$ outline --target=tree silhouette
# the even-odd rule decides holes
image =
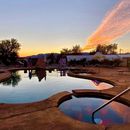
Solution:
[[[72,52],[72,50],[67,48],[63,48],[61,51],[61,54],[71,54]]]
[[[76,54],[81,53],[81,50],[80,45],[76,45],[71,48],[73,49],[64,48],[61,50],[61,54]]]
[[[0,41],[0,58],[1,62],[7,65],[15,63],[18,57],[18,52],[20,49],[20,45],[17,40],[12,38],[11,40],[4,40]]]
[[[116,53],[118,46],[118,45],[114,43],[115,44],[104,45],[100,45],[100,44],[96,47],[97,48],[89,53],[91,54],[95,54],[97,52],[101,52],[103,54],[117,54],[117,51]]]
[[[77,53],[81,53],[81,50],[80,45],[75,45],[74,47],[73,45],[72,52],[72,53],[77,54]]]

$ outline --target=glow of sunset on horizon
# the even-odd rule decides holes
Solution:
[[[130,0],[122,0],[114,7],[113,8],[113,9],[107,13],[105,18],[103,20],[101,24],[97,29],[88,39],[86,44],[83,49],[83,50],[87,50],[91,49],[95,47],[99,44],[106,44],[110,43],[115,40],[121,37],[130,31]]]
[[[130,30],[129,20],[130,22],[130,0],[11,0],[0,0],[0,40],[4,40],[13,38],[17,39],[21,46],[19,53],[20,56],[25,56],[38,54],[51,53],[59,53],[64,48],[71,49],[75,45],[80,45],[80,47],[85,49],[84,51],[89,48],[93,49],[99,44],[113,43],[114,42],[118,44],[118,49],[122,49],[125,52],[130,52],[130,33],[126,33]]]

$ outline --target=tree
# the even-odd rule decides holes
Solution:
[[[47,60],[49,65],[50,64],[51,65],[52,64],[56,64],[58,56],[58,55],[54,53],[51,53],[47,55]]]
[[[100,43],[96,48],[96,49],[89,53],[91,54],[95,54],[97,52],[101,52],[103,54],[116,54],[117,52],[116,53],[118,46],[117,44],[104,45],[100,45]]]
[[[63,54],[77,54],[81,53],[81,50],[80,45],[76,45],[71,48],[73,49],[64,48],[60,51],[62,55]]]
[[[61,51],[61,54],[71,54],[72,53],[71,49],[65,48],[64,47]]]
[[[72,52],[72,53],[77,54],[77,53],[81,53],[81,50],[80,45],[75,45],[74,47],[73,45]]]
[[[20,45],[17,40],[12,38],[11,40],[4,40],[0,41],[0,58],[1,62],[2,62],[7,65],[15,63],[18,57],[18,52],[20,49]]]

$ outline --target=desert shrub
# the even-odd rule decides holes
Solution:
[[[117,59],[113,60],[113,66],[118,67],[119,67],[122,61],[120,60],[122,59]]]
[[[89,65],[100,65],[101,63],[101,62],[95,59],[94,59],[90,61],[89,60]]]
[[[73,59],[75,60],[70,60],[68,63],[69,66],[81,65],[84,66],[86,65],[86,59],[84,58],[80,60]]]

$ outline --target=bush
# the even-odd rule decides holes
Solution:
[[[89,65],[100,65],[101,63],[101,62],[95,59],[94,59],[90,61],[89,60]]]
[[[112,66],[116,67],[120,66],[121,62],[121,60],[120,59],[116,59],[112,60],[104,59],[103,61],[99,61],[95,59],[94,59],[90,61],[88,61],[89,66],[90,65],[94,65],[94,66],[98,65],[103,66],[108,66],[112,67]]]
[[[113,61],[113,66],[118,67],[119,67],[121,63],[121,59],[116,59],[114,60]]]
[[[70,60],[68,63],[69,66],[81,65],[84,66],[86,65],[86,59],[84,58],[80,60],[77,60],[73,59],[75,60]]]

